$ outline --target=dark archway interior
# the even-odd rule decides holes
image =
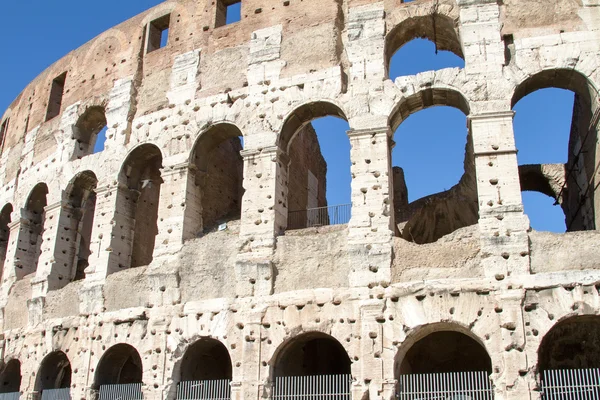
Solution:
[[[162,181],[160,169],[162,168],[162,154],[156,146],[149,144],[144,144],[135,149],[128,157],[123,166],[120,176],[121,181],[125,183],[129,189],[129,195],[125,201],[129,209],[127,213],[134,217],[134,233],[131,254],[131,267],[137,267],[150,264],[153,258],[155,238],[158,233],[158,227],[157,223],[160,192]]]
[[[227,379],[232,380],[232,367],[230,355],[225,346],[217,340],[208,338],[204,338],[196,342],[186,351],[181,364],[181,381],[218,380]]]
[[[452,331],[440,331],[429,334],[415,343],[408,351],[400,363],[396,365],[397,375],[427,373],[472,372],[485,371],[491,374],[492,370],[491,360],[483,346],[473,339],[463,333]]]
[[[33,189],[26,203],[26,215],[30,223],[29,239],[30,249],[29,254],[31,258],[29,265],[23,265],[22,275],[26,275],[35,271],[37,267],[37,263],[40,255],[42,242],[41,236],[44,229],[45,209],[47,202],[48,186],[44,183],[39,183]]]
[[[303,335],[293,339],[285,347],[277,358],[274,371],[276,377],[291,376],[306,376],[347,374],[351,374],[351,363],[350,359],[342,345],[336,339],[324,334],[313,333]]]
[[[142,383],[143,370],[140,356],[136,349],[129,345],[125,344],[119,344],[108,349],[100,361],[96,371],[95,380],[95,387],[108,384],[123,384]]]
[[[69,388],[71,384],[71,378],[72,372],[70,363],[65,353],[61,351],[56,351],[45,357],[38,372],[35,385],[36,391],[42,391],[48,389],[54,389]]]
[[[241,212],[242,199],[244,192],[243,185],[243,160],[241,154],[243,137],[241,131],[235,126],[231,124],[218,124],[201,134],[194,148],[191,161],[195,167],[195,181],[198,192],[197,197],[202,203],[198,205],[201,215],[201,223],[197,230],[208,231],[224,220],[233,219],[239,219]]]
[[[9,225],[11,221],[11,215],[13,211],[13,208],[11,204],[5,205],[0,213],[0,278],[2,277],[2,273],[4,268],[4,262],[6,258],[6,254],[9,240],[10,232]]]
[[[99,132],[103,130],[107,125],[107,122],[104,107],[98,106],[94,106],[87,109],[85,113],[79,118],[75,126],[74,133],[75,137],[74,138],[77,142],[77,148],[74,154],[74,158],[80,158],[86,155],[92,154]]]
[[[76,229],[77,237],[75,242],[77,247],[74,262],[75,271],[72,272],[73,280],[80,280],[85,278],[85,270],[88,265],[88,260],[91,253],[90,244],[94,218],[96,202],[96,195],[95,191],[97,184],[97,179],[94,173],[90,171],[86,171],[81,173],[77,176],[72,184],[68,199],[70,205],[73,209],[73,223]]]
[[[0,373],[0,393],[12,393],[19,392],[22,378],[21,373],[21,363],[17,360],[13,359],[6,363],[2,369]]]
[[[592,368],[600,368],[600,317],[594,316],[582,316],[568,319],[559,323],[555,326],[546,334],[541,343],[538,351],[539,361],[538,367],[540,371],[559,369]]]

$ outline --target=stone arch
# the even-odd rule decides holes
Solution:
[[[130,239],[130,266],[135,267],[147,265],[152,261],[156,235],[158,234],[158,208],[160,196],[160,188],[162,183],[161,172],[163,156],[161,151],[156,145],[147,143],[135,147],[127,156],[121,168],[118,180],[125,187],[119,193],[123,206],[123,223],[130,227],[125,231],[132,231],[133,235]]]
[[[85,270],[89,264],[89,257],[91,253],[90,245],[96,206],[96,189],[98,180],[94,172],[87,170],[79,173],[72,179],[65,191],[65,195],[68,206],[68,213],[71,217],[70,222],[70,228],[67,232],[71,234],[71,242],[75,243],[74,252],[71,256],[71,266],[70,279],[75,280],[80,280],[85,278]]]
[[[209,337],[203,337],[192,343],[186,350],[180,362],[174,367],[173,378],[174,382],[208,380],[232,380],[232,363],[230,354],[225,345],[219,340]]]
[[[398,225],[397,235],[409,241],[421,244],[435,242],[440,238],[460,228],[476,224],[478,220],[478,206],[476,177],[472,141],[470,130],[466,128],[467,133],[465,142],[463,167],[464,173],[456,184],[448,189],[443,189],[439,192],[415,200],[409,203],[408,196],[410,190],[407,186],[403,170],[400,165],[393,168],[394,189],[394,201],[395,219]],[[394,108],[389,118],[389,123],[394,133],[409,116],[425,109],[437,106],[448,106],[459,110],[468,118],[470,107],[468,99],[458,90],[447,87],[431,87],[404,97]],[[396,135],[395,139],[398,143],[401,139]]]
[[[39,258],[41,253],[42,239],[42,234],[44,230],[45,216],[45,208],[48,204],[47,200],[48,190],[48,186],[44,183],[38,183],[32,190],[27,199],[23,212],[24,222],[28,225],[27,232],[23,239],[24,243],[20,244],[29,250],[22,254],[20,262],[16,269],[17,279],[21,279],[25,276],[36,271]]]
[[[35,379],[35,391],[40,392],[49,389],[58,389],[69,388],[71,385],[71,379],[72,371],[70,362],[66,354],[61,351],[53,351],[43,359]]]
[[[538,363],[537,368],[539,372],[543,372],[547,370],[564,369],[600,368],[600,316],[594,315],[579,315],[565,318],[559,321],[545,334],[540,343],[538,350]]]
[[[284,215],[287,229],[297,229],[314,226],[344,223],[350,218],[350,208],[345,205],[342,214],[346,217],[333,221],[329,212],[326,195],[327,189],[327,163],[321,151],[321,144],[312,125],[313,120],[325,117],[335,117],[348,122],[346,114],[340,106],[331,101],[325,100],[301,104],[288,114],[283,123],[277,142],[278,147],[285,153],[283,159],[281,172],[286,175],[280,179],[286,184],[284,193],[285,203]]]
[[[4,364],[0,370],[0,393],[13,393],[20,392],[21,380],[22,380],[21,369],[21,364],[19,360],[15,359],[11,359]]]
[[[418,327],[409,334],[400,347],[396,355],[394,365],[394,373],[397,380],[401,374],[420,373],[467,372],[485,371],[490,375],[492,371],[492,363],[491,358],[481,339],[476,336],[471,330],[457,323],[436,323]]]
[[[234,124],[226,122],[210,125],[198,136],[192,148],[189,161],[193,168],[196,196],[195,204],[187,204],[198,209],[196,213],[200,217],[196,231],[200,232],[211,228],[224,219],[239,219],[241,212],[242,197],[244,192],[243,183],[243,160],[241,154],[243,147],[243,135],[240,129]]]
[[[600,144],[597,143],[599,124],[598,108],[600,103],[600,94],[590,79],[576,69],[558,68],[550,68],[532,72],[516,84],[511,100],[512,109],[522,99],[528,95],[540,89],[553,88],[568,90],[575,94],[575,99],[567,152],[568,157],[563,176],[556,178],[562,183],[555,198],[561,205],[565,214],[566,225],[567,231],[580,230],[595,230],[600,218],[595,208],[600,207],[600,196],[596,196],[597,186],[597,178],[594,173],[597,164]],[[540,164],[539,168],[548,168],[549,164]]]
[[[464,59],[458,28],[458,17],[450,14],[443,5],[425,8],[422,4],[408,6],[417,11],[412,15],[408,16],[398,23],[387,33],[385,41],[385,58],[386,72],[389,72],[389,68],[392,56],[403,46],[414,39],[420,38],[427,39],[435,44],[437,49],[441,50],[450,51],[459,57]]]
[[[100,132],[107,128],[106,108],[101,105],[88,106],[83,113],[79,117],[73,129],[73,138],[75,141],[75,147],[72,159],[77,159],[93,153],[94,148]]]
[[[4,267],[4,263],[6,259],[8,244],[9,243],[10,231],[9,225],[11,221],[11,217],[13,210],[13,205],[9,203],[4,206],[0,212],[0,281],[3,274]]]
[[[100,60],[96,58],[99,48],[106,45],[108,43],[114,43],[118,44],[118,47],[112,48],[111,54],[119,54],[122,48],[129,48],[129,39],[125,33],[118,29],[113,28],[105,32],[95,39],[83,57],[83,61],[80,65],[83,67],[97,64]],[[104,69],[105,65],[99,65],[100,68]],[[110,47],[113,44],[109,44]]]
[[[351,360],[342,344],[331,335],[317,331],[310,331],[290,338],[280,345],[273,356],[270,363],[272,378],[287,376],[302,376],[325,375],[351,374]]]
[[[121,343],[113,346],[106,350],[99,362],[96,368],[94,379],[94,388],[97,389],[102,385],[113,384],[121,384],[142,383],[143,375],[143,366],[141,358],[137,350],[129,344]]]

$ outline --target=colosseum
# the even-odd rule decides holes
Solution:
[[[0,196],[1,333],[0,396],[2,400],[136,399],[185,400],[600,399],[600,214],[600,140],[600,0],[169,0],[103,33],[53,64],[31,82],[1,115]],[[392,167],[393,133],[412,113],[441,105],[455,107],[466,115],[468,135],[462,179],[452,188],[409,204],[403,175]],[[513,126],[514,105],[525,96],[543,88],[562,88],[575,93],[566,164],[518,165]],[[324,160],[311,122],[329,115],[348,121],[351,165],[351,207],[344,209],[327,204]],[[464,68],[448,68],[390,79],[390,59],[397,50],[415,38],[425,38],[464,60]],[[554,198],[564,213],[567,233],[533,231],[523,207],[522,191],[537,191]],[[234,4],[241,7],[239,22],[228,23],[226,15]],[[105,135],[104,150],[93,151],[101,131]]]

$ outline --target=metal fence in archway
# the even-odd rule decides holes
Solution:
[[[592,369],[547,370],[543,372],[541,383],[542,399],[547,400],[568,400],[572,399],[583,400],[600,400],[600,369],[594,368]]]
[[[475,372],[415,374],[402,375],[399,377],[397,399],[402,400],[492,400],[494,397],[492,385],[487,372],[483,371],[477,371]]]

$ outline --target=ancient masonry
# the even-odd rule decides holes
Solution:
[[[319,400],[326,389],[341,399],[416,399],[426,372],[442,387],[450,372],[464,381],[464,390],[477,390],[494,399],[542,399],[549,372],[600,367],[600,213],[599,168],[600,0],[280,0],[241,0],[241,21],[225,23],[231,0],[169,0],[109,30],[55,63],[28,85],[2,116],[0,171],[1,346],[0,397],[28,399],[117,399],[122,389],[134,393],[124,398],[167,399],[230,398],[234,400],[281,399],[294,393]],[[468,133],[464,175],[455,188],[408,205],[402,171],[391,167],[393,132],[410,114],[435,105],[455,106],[467,115]],[[576,92],[567,164],[518,166],[513,130],[513,105],[527,94],[551,86]],[[328,115],[348,120],[352,167],[352,209],[348,224],[312,227],[309,209],[325,206],[325,165],[310,121]],[[465,66],[388,79],[390,56],[410,40],[423,37],[465,59]],[[568,232],[563,235],[532,231],[522,205],[521,190],[536,190],[554,197],[564,209]],[[214,386],[209,397],[185,394],[197,383]],[[102,128],[107,127],[104,151],[92,151]],[[314,382],[331,382],[325,390]]]

